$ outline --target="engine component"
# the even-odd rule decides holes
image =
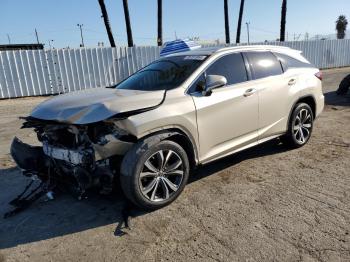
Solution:
[[[93,149],[91,148],[85,149],[87,148],[75,150],[56,147],[51,145],[46,142],[43,142],[43,152],[48,156],[55,159],[63,160],[70,163],[75,165],[79,165],[88,163],[92,163],[94,162],[94,158]]]

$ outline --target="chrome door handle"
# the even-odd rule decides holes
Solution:
[[[289,79],[288,85],[291,86],[296,84],[296,79],[291,79],[290,81]]]
[[[246,90],[244,94],[245,98],[246,97],[253,95],[257,90],[254,88],[250,88]]]

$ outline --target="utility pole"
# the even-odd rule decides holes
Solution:
[[[11,42],[9,34],[8,35],[7,33],[8,43],[11,44]]]
[[[305,34],[305,39],[303,40],[308,41],[309,39],[309,33],[307,31]]]
[[[41,43],[39,41],[38,35],[38,33],[35,27],[35,32],[37,43],[37,44]]]
[[[248,44],[250,44],[250,33],[249,28],[250,22],[246,22],[247,30]]]
[[[80,47],[84,47],[84,43],[82,30],[83,24],[77,24],[77,25],[80,29],[81,39],[81,43]]]
[[[53,47],[53,45],[52,47],[54,40],[48,40],[49,46],[51,50]],[[51,41],[52,42],[52,46],[51,43]]]

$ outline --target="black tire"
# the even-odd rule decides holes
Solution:
[[[130,150],[124,157],[121,166],[120,180],[122,189],[125,195],[130,201],[143,210],[154,210],[165,206],[171,203],[180,195],[186,184],[188,179],[190,166],[186,152],[180,145],[172,141],[166,140],[159,141],[151,138],[146,140],[141,141],[133,146]],[[160,151],[164,152],[168,152],[172,151],[172,157],[181,159],[182,162],[178,169],[183,169],[183,175],[181,181],[177,178],[178,186],[176,191],[172,191],[170,187],[168,187],[169,198],[161,200],[162,198],[152,201],[151,199],[153,195],[150,197],[143,193],[145,188],[143,185],[144,179],[150,179],[149,185],[153,182],[153,178],[161,181],[155,186],[161,186],[161,191],[158,187],[158,193],[166,194],[164,189],[168,184],[164,182],[164,176],[170,180],[173,177],[166,177],[165,173],[156,177],[151,176],[147,178],[140,178],[141,172],[146,173],[148,172],[143,172],[145,167],[148,166],[144,164],[147,160],[151,161],[153,157],[158,159]]]
[[[336,90],[337,95],[345,95],[348,91],[350,88],[350,75],[347,75],[341,82],[337,91]]]
[[[313,127],[313,123],[314,119],[313,112],[311,108],[308,104],[304,103],[298,103],[294,108],[289,120],[287,133],[283,136],[281,138],[282,143],[291,148],[299,148],[305,145],[309,140],[311,136]],[[300,123],[298,119],[302,115],[304,115],[305,111],[308,113],[308,118],[304,125],[302,124],[303,118]],[[302,139],[300,131],[305,139]],[[299,127],[299,130],[296,128]]]

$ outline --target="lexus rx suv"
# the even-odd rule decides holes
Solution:
[[[39,177],[48,191],[62,185],[82,198],[89,188],[97,186],[103,194],[109,194],[118,182],[126,197],[140,208],[150,210],[160,208],[174,201],[184,189],[192,168],[215,160],[278,137],[284,143],[292,148],[302,147],[309,141],[315,119],[324,108],[321,72],[306,60],[299,51],[284,47],[270,46],[241,46],[237,47],[199,49],[165,56],[143,68],[115,86],[74,92],[54,97],[40,104],[24,119],[23,128],[33,128],[43,146],[31,146],[14,137],[11,148],[12,156],[25,175]]]

